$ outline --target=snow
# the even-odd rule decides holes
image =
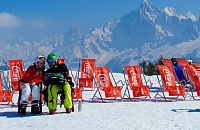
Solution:
[[[167,6],[167,8],[166,6],[164,10],[165,12],[168,16],[178,16],[178,15],[175,8]]]
[[[82,111],[78,113],[77,106],[77,102],[75,102],[75,112],[69,114],[61,113],[63,114],[47,115],[48,109],[46,106],[43,106],[43,115],[31,115],[30,113],[26,116],[21,116],[17,114],[17,109],[16,104],[18,95],[14,93],[14,98],[15,106],[11,107],[2,103],[1,102],[0,108],[0,112],[1,130],[11,129],[19,130],[23,129],[36,130],[42,129],[43,130],[52,130],[59,129],[64,130],[68,129],[73,130],[81,130],[85,129],[94,130],[104,129],[107,130],[111,129],[122,130],[143,130],[150,129],[154,130],[157,129],[176,130],[180,129],[189,130],[199,130],[200,128],[199,122],[200,116],[200,105],[198,100],[195,101],[188,98],[184,101],[180,100],[174,100],[171,102],[167,102],[163,100],[158,100],[152,99],[151,101],[147,101],[137,100],[133,101],[125,100],[122,102],[118,100],[114,101],[109,100],[110,103],[103,103],[99,101],[90,101],[95,91],[83,91],[83,97],[84,101],[82,105]],[[153,86],[158,87],[157,79],[156,76],[145,76],[147,80],[150,79],[154,83]],[[114,73],[115,80],[123,79],[123,74],[119,73]],[[57,111],[64,111],[64,108],[59,108],[59,105]],[[151,92],[152,97],[156,92]],[[27,112],[30,112],[30,107],[28,107]],[[73,72],[74,75],[77,72]],[[126,88],[124,86],[123,90]]]
[[[160,25],[155,25],[155,26],[160,33],[163,33],[161,34],[165,36],[165,32],[167,32],[168,36],[170,36],[170,37],[175,35],[165,30],[164,31]]]
[[[192,21],[196,22],[198,20],[197,16],[196,16],[190,12],[189,11],[186,15],[186,17],[191,19]]]

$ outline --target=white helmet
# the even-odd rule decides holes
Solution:
[[[45,62],[46,58],[43,56],[38,56],[35,58],[35,62],[36,64],[41,61],[44,62]]]

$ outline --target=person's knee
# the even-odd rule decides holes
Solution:
[[[30,93],[31,91],[30,84],[28,83],[26,83],[22,85],[22,92]]]
[[[39,100],[40,98],[40,86],[36,85],[32,87],[32,100]]]

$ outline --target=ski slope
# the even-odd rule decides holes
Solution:
[[[79,103],[75,102],[75,112],[69,114],[61,113],[53,115],[48,115],[48,108],[45,106],[43,106],[43,114],[39,115],[30,115],[30,107],[27,108],[27,115],[25,116],[18,115],[16,103],[17,103],[18,94],[14,94],[13,98],[15,105],[12,107],[4,103],[0,103],[0,118],[1,130],[25,130],[65,130],[98,130],[102,129],[107,130],[148,130],[146,129],[155,130],[200,130],[200,104],[199,100],[192,100],[188,96],[187,100],[183,101],[182,99],[177,100],[173,100],[170,102],[159,99],[158,101],[154,99],[145,101],[140,100],[136,100],[132,101],[126,99],[122,102],[118,100],[114,101],[109,100],[108,103],[103,103],[99,101],[90,101],[95,91],[83,91],[83,97],[84,101],[82,105],[82,111],[78,113],[78,104]],[[158,87],[157,78],[156,76],[146,76],[147,81],[150,78],[153,83],[153,87]],[[115,73],[114,76],[116,80],[123,79],[123,74]],[[63,112],[66,110],[62,107],[61,109],[58,104],[58,112]],[[155,95],[155,91],[151,92],[151,96]],[[126,88],[124,86],[123,90]]]

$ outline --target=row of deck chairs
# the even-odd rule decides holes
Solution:
[[[142,97],[151,99],[150,91],[152,87],[151,80],[146,81],[145,77],[142,70],[140,66],[124,66],[123,69],[124,79],[117,81],[115,79],[110,68],[106,67],[95,67],[95,59],[82,59],[79,63],[79,68],[78,72],[74,76],[71,70],[69,70],[71,76],[75,84],[74,92],[76,93],[72,93],[73,99],[82,99],[82,91],[94,91],[94,96],[91,95],[92,100],[97,100],[99,99],[104,102],[105,100],[110,98],[114,99],[118,98],[123,99],[127,98],[129,99],[137,97]],[[162,59],[165,65],[156,65],[159,72],[160,76],[157,75],[158,81],[160,85],[156,92],[154,98],[158,98],[160,97],[166,100],[167,99],[166,92],[168,92],[168,96],[182,97],[185,99],[189,94],[194,100],[194,91],[196,91],[198,96],[200,96],[200,65],[194,65],[196,64],[191,65],[187,63],[185,59],[178,58],[179,63],[182,68],[188,84],[187,87],[178,80],[174,72],[173,65],[169,59]],[[20,90],[20,84],[19,80],[23,77],[24,72],[22,60],[10,60],[9,63],[10,71],[11,85],[3,88],[10,88],[4,91],[0,82],[0,102],[12,102],[12,94]],[[64,59],[59,59],[58,62],[60,63],[64,62]],[[125,87],[123,94],[121,89]],[[133,97],[132,98],[130,92],[132,92]],[[144,80],[141,79],[143,75]],[[145,83],[143,85],[143,80]]]

